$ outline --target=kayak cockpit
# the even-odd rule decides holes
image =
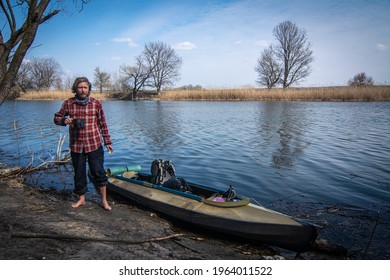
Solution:
[[[151,183],[152,175],[144,173],[136,172],[125,172],[121,174],[117,174],[113,175],[115,178],[126,181],[136,184],[156,189],[196,200],[212,206],[219,207],[238,207],[248,205],[251,199],[240,195],[235,193],[234,189],[231,187],[226,191],[190,182],[187,182],[191,191],[182,191],[164,186]]]

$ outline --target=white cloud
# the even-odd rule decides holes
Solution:
[[[191,50],[196,48],[196,45],[194,43],[187,41],[183,42],[181,42],[175,45],[174,47],[175,49],[184,50]]]
[[[383,51],[387,49],[389,47],[383,44],[379,43],[376,45],[376,49],[380,51]]]
[[[271,43],[267,40],[259,40],[255,42],[256,47],[257,46],[264,47],[268,47]]]
[[[129,47],[138,47],[139,45],[132,40],[134,39],[123,37],[121,38],[116,38],[112,39],[113,42],[120,43],[127,43]]]

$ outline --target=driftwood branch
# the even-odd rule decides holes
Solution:
[[[139,244],[143,243],[160,241],[178,237],[185,235],[183,234],[175,234],[167,236],[151,238],[149,239],[136,241],[132,240],[120,239],[114,239],[100,238],[88,237],[78,236],[63,234],[55,234],[33,233],[26,233],[21,232],[17,233],[12,233],[10,238],[31,238],[50,239],[63,240],[72,241],[76,241],[99,242],[117,243],[134,244]]]
[[[34,167],[31,162],[29,165],[25,167],[16,167],[0,172],[0,178],[12,177],[30,173],[37,171],[41,171],[46,170],[58,168],[59,165],[64,165],[70,163],[70,158],[66,158],[62,160],[53,160],[47,161],[39,165]]]

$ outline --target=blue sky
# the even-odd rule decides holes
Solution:
[[[364,72],[373,78],[376,84],[390,83],[390,1],[335,0],[292,0],[288,1],[274,0],[213,0],[207,1],[197,0],[167,0],[163,1],[143,0],[93,0],[85,6],[81,13],[77,12],[71,0],[67,0],[67,7],[72,13],[58,15],[45,24],[41,25],[32,50],[28,54],[27,58],[36,57],[51,57],[59,62],[67,76],[85,75],[92,79],[95,67],[110,73],[118,73],[120,65],[134,65],[134,58],[141,53],[146,43],[161,41],[173,47],[182,59],[181,78],[175,86],[192,84],[210,88],[221,88],[255,86],[257,75],[254,68],[262,50],[274,41],[273,28],[285,20],[290,20],[306,30],[315,58],[311,75],[298,86],[331,86],[344,85],[357,73]]]

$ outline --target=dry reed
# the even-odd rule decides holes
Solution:
[[[256,89],[252,88],[244,89],[220,89],[170,90],[162,92],[160,99],[165,100],[226,100],[249,101],[390,101],[390,86],[375,86],[373,87],[328,87],[308,88],[270,89]]]
[[[244,101],[336,101],[390,101],[390,86],[354,87],[324,87],[302,88],[294,88],[284,89],[278,88],[269,90],[267,89],[245,88],[239,89],[212,89],[164,90],[159,97],[152,96],[156,98],[163,100],[199,100],[216,101],[221,100]],[[64,100],[75,95],[69,91],[35,91],[23,94],[18,100]],[[110,98],[110,93],[105,93],[93,92],[92,96],[98,99],[103,100]]]
[[[20,100],[64,100],[72,97],[75,95],[69,90],[65,91],[57,90],[49,90],[45,91],[29,91],[25,93],[24,93],[17,99]],[[102,100],[106,99],[109,97],[107,93],[101,93],[92,91],[92,96],[97,99]]]

